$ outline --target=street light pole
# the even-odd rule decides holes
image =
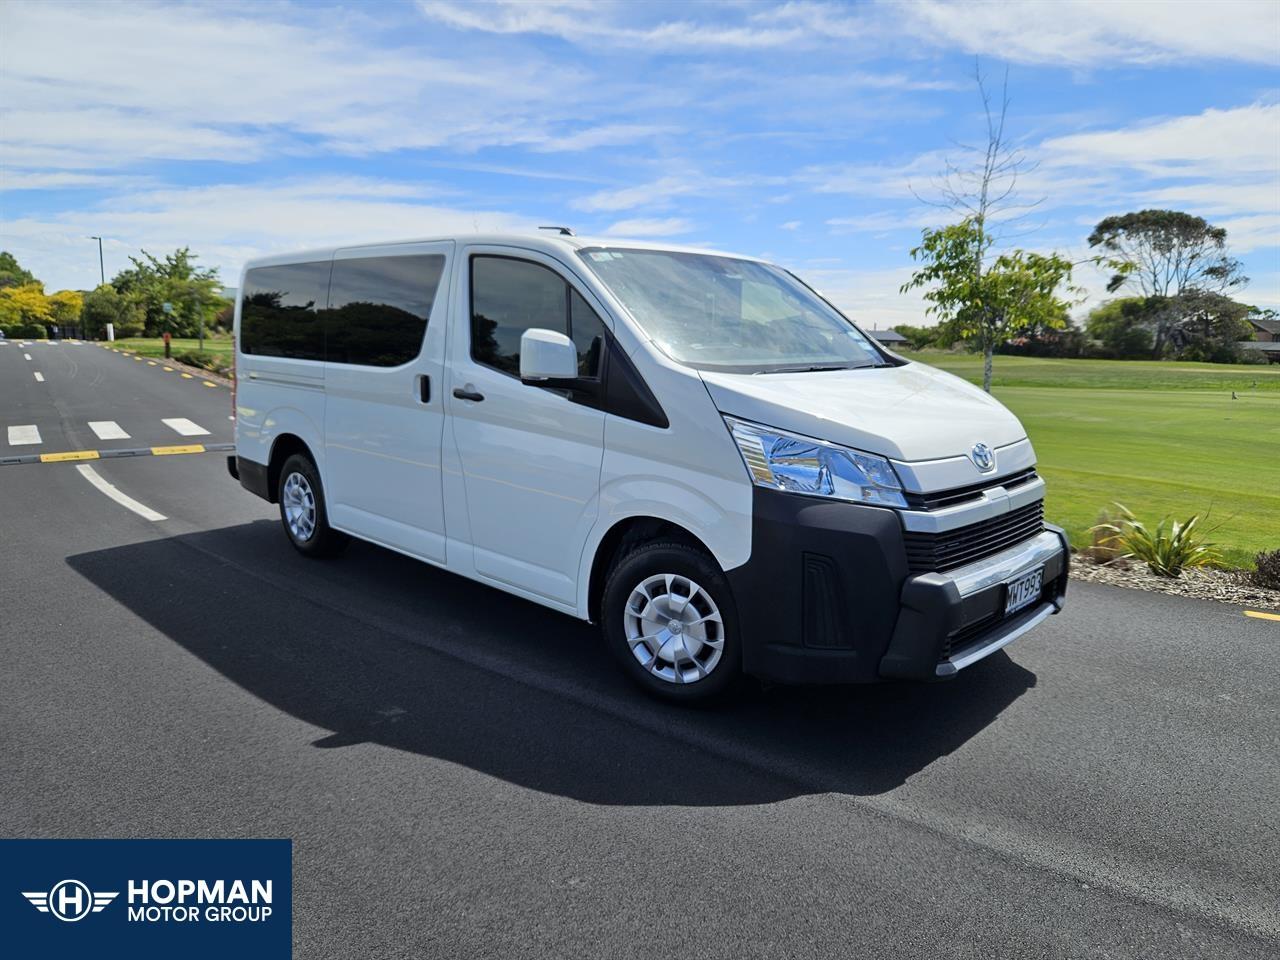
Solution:
[[[94,239],[98,241],[100,265],[100,284],[105,284],[105,272],[103,258],[102,237],[98,236],[91,236],[90,239]]]

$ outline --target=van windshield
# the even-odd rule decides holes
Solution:
[[[595,247],[578,250],[579,256],[669,357],[694,368],[739,373],[766,373],[857,368],[888,365],[883,354],[849,321],[787,272],[767,264],[721,256],[658,250]]]

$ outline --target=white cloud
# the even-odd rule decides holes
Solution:
[[[780,224],[780,229],[787,231],[797,231],[802,225],[802,221],[798,220],[792,220]]]
[[[690,233],[695,227],[688,219],[674,217],[661,219],[645,218],[625,219],[614,223],[605,230],[605,234],[610,236],[653,237],[671,236]]]
[[[998,3],[969,0],[916,0],[892,5],[909,29],[923,41],[1018,63],[1100,66],[1178,62],[1188,59],[1223,59],[1274,65],[1280,28],[1280,3],[1252,0],[1218,0],[1214,2],[1130,0],[1008,0]]]
[[[625,187],[599,191],[574,202],[573,207],[590,212],[612,212],[662,204],[679,195],[691,193],[700,186],[696,180],[673,176],[667,176],[654,181]]]
[[[104,235],[108,276],[127,265],[127,256],[145,247],[155,253],[189,245],[207,264],[220,267],[224,281],[232,282],[244,260],[259,253],[319,246],[436,236],[490,230],[534,230],[536,222],[508,212],[463,210],[440,202],[428,186],[357,178],[322,178],[257,184],[222,184],[203,187],[154,189],[120,193],[95,209],[75,209],[54,215],[7,218],[0,226],[0,246],[20,250],[20,260],[51,288],[83,288],[97,283],[97,253],[84,238],[88,234]]]

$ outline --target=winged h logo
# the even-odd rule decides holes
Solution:
[[[23,891],[23,896],[28,899],[37,910],[43,913],[50,913],[59,920],[70,922],[79,921],[90,913],[100,912],[118,896],[118,892],[91,891],[88,886],[78,880],[63,880],[46,892],[31,892]]]
[[[994,469],[995,465],[995,453],[985,443],[979,442],[972,447],[970,454],[970,458],[977,468],[983,473],[987,473]]]

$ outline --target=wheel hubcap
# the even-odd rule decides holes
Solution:
[[[315,531],[317,511],[315,497],[309,481],[304,475],[295,472],[288,476],[282,489],[282,503],[288,528],[292,536],[301,543],[309,540]]]
[[[668,682],[680,684],[696,682],[712,672],[721,659],[724,643],[724,624],[718,607],[707,591],[689,578],[673,574],[657,574],[646,579],[634,588],[628,599],[624,614],[624,632],[631,650],[639,663],[654,676]]]

